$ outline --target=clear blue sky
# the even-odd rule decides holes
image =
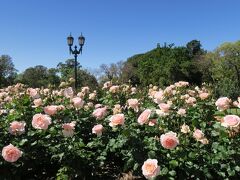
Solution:
[[[193,39],[199,39],[206,50],[212,50],[222,43],[228,41],[235,41],[240,39],[240,0],[134,0],[0,0],[0,55],[7,54],[11,56],[16,67],[20,72],[29,67],[41,64],[48,67],[56,67],[57,63],[73,57],[69,55],[66,39],[70,32],[77,39],[81,32],[86,38],[86,43],[83,49],[83,55],[78,58],[81,64],[85,68],[97,68],[100,64],[105,63],[117,62],[138,53],[142,53],[155,48],[157,43],[174,43],[177,45],[184,45],[189,41]]]

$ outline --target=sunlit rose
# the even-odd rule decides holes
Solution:
[[[33,102],[36,108],[37,107],[38,107],[42,105],[42,99],[40,98],[36,99],[35,98]]]
[[[84,103],[83,99],[79,97],[76,97],[72,99],[73,104],[75,108],[82,108],[84,104]]]
[[[235,115],[227,115],[223,118],[223,122],[221,124],[222,126],[227,127],[235,127],[239,126],[240,122],[240,120],[239,116]]]
[[[105,107],[101,108],[98,108],[93,111],[92,115],[97,119],[102,119],[106,116],[107,112],[107,108]]]
[[[148,123],[149,118],[151,114],[151,110],[149,109],[147,109],[143,111],[138,118],[138,120],[137,120],[140,125],[142,125]]]
[[[227,110],[230,106],[231,100],[229,98],[225,97],[223,97],[219,98],[215,103],[215,105],[216,105],[218,110],[221,111]]]
[[[45,130],[49,128],[48,127],[51,123],[51,119],[48,115],[40,114],[35,114],[33,117],[32,122],[32,126],[36,129],[41,129]]]
[[[134,109],[134,111],[138,112],[139,108],[138,110],[139,103],[137,99],[128,99],[127,102],[129,107],[133,109]]]
[[[158,166],[158,161],[155,159],[147,159],[144,163],[142,167],[142,173],[145,177],[146,179],[150,179],[156,177],[158,174],[159,176],[160,170],[160,166]]]
[[[207,99],[209,97],[209,93],[203,92],[204,93],[200,93],[199,96],[201,100]]]
[[[169,112],[170,106],[169,104],[164,103],[160,103],[159,106],[162,111],[162,112],[167,113]]]
[[[187,133],[191,132],[190,131],[190,130],[189,126],[184,123],[181,127],[181,132],[186,134]]]
[[[44,107],[44,112],[49,115],[55,115],[57,112],[58,108],[59,107],[55,105],[52,105]]]
[[[15,162],[22,156],[22,152],[16,147],[11,144],[10,144],[7,146],[3,147],[2,151],[2,155],[5,161],[10,162]]]
[[[182,116],[186,116],[186,109],[180,108],[177,112],[178,115]]]
[[[110,123],[108,124],[112,127],[118,126],[119,125],[123,125],[125,121],[125,119],[124,114],[117,114],[113,115],[110,119]]]
[[[200,140],[204,138],[204,134],[201,130],[197,129],[193,132],[193,137],[197,140],[199,141]]]
[[[72,137],[74,134],[75,127],[76,123],[77,122],[73,121],[70,123],[66,123],[62,125],[63,130],[62,131],[63,135],[66,137]]]
[[[20,121],[14,121],[10,123],[10,125],[9,130],[10,134],[16,135],[20,135],[24,133],[25,131],[25,127],[26,123],[23,121],[18,122]]]
[[[170,132],[163,134],[160,136],[160,141],[162,146],[167,149],[173,149],[179,144],[179,140],[178,139],[177,134],[171,131]]]
[[[102,135],[103,127],[101,124],[97,124],[99,125],[95,125],[92,129],[92,133],[97,134],[97,136],[101,136]]]

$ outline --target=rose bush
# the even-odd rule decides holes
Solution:
[[[211,95],[211,88],[206,86],[198,87],[190,87],[189,83],[181,81],[162,89],[156,86],[151,86],[144,88],[138,88],[127,85],[114,85],[110,82],[105,83],[102,89],[92,91],[87,87],[83,87],[80,91],[75,93],[70,87],[63,89],[39,89],[27,88],[21,84],[0,89],[0,147],[2,151],[2,157],[0,161],[0,171],[2,179],[12,179],[16,177],[23,179],[117,179],[124,173],[132,173],[132,178],[181,179],[211,179],[236,178],[240,176],[240,142],[239,133],[240,129],[239,102],[231,100],[225,97],[214,100]]]

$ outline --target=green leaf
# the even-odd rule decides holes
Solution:
[[[178,161],[174,160],[171,160],[169,163],[171,167],[177,167],[179,165]]]

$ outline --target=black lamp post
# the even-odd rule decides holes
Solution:
[[[67,37],[67,42],[69,46],[70,55],[71,54],[73,54],[75,58],[75,66],[74,64],[75,70],[75,90],[77,90],[77,56],[80,54],[82,54],[82,48],[85,42],[85,37],[82,36],[82,32],[80,37],[79,35],[79,38],[78,39],[80,47],[78,51],[76,44],[74,47],[74,51],[72,48],[73,43],[74,39],[71,35]]]

